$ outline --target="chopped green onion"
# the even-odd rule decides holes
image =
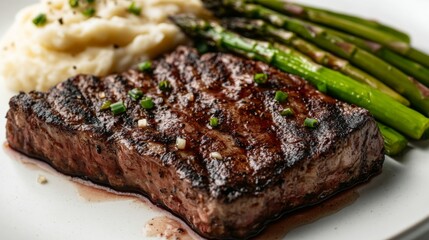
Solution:
[[[135,2],[133,1],[130,6],[129,5],[128,12],[129,12],[137,16],[140,16],[141,14],[142,8],[137,6]]]
[[[170,91],[171,90],[171,86],[169,81],[165,80],[163,82],[162,80],[159,84],[159,89],[164,92]]]
[[[265,84],[268,80],[268,75],[264,73],[258,73],[254,75],[254,82],[258,84]]]
[[[288,94],[282,91],[276,91],[275,96],[275,100],[281,103],[285,102],[287,100],[288,96]]]
[[[45,14],[42,13],[38,15],[33,19],[32,23],[38,27],[44,26],[47,22],[47,18],[46,14]]]
[[[197,41],[195,44],[195,47],[200,54],[204,54],[210,51],[210,46],[205,42],[201,41]]]
[[[95,0],[86,0],[87,2],[87,3],[91,4],[95,2]]]
[[[304,126],[310,128],[316,128],[318,124],[318,120],[313,118],[306,118],[304,122]]]
[[[115,103],[110,105],[110,108],[112,112],[114,115],[118,115],[124,113],[126,111],[126,107],[124,103],[121,101]]]
[[[141,107],[145,109],[149,110],[153,108],[154,108],[154,103],[151,97],[147,97],[143,98],[140,102]]]
[[[285,109],[280,112],[281,116],[292,116],[294,115],[294,111],[290,108],[287,108]]]
[[[83,15],[89,18],[94,16],[96,12],[97,11],[93,8],[88,8],[82,11],[82,13]]]
[[[145,61],[141,63],[138,66],[139,71],[143,72],[147,72],[152,70],[152,62],[150,61]]]
[[[209,125],[212,127],[216,127],[219,126],[219,119],[215,117],[211,117],[209,121]]]
[[[143,97],[143,93],[140,89],[136,88],[133,89],[128,92],[128,94],[134,101],[138,101],[139,99]]]
[[[79,5],[79,0],[69,0],[69,3],[70,7],[75,8],[77,8]]]
[[[100,108],[101,111],[104,111],[110,109],[111,104],[112,105],[111,101],[108,100],[104,102],[103,103]]]

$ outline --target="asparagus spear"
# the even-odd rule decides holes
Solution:
[[[377,43],[362,39],[345,33],[330,29],[325,28],[326,31],[343,39],[349,42],[354,44],[359,47],[376,55],[387,62],[395,66],[399,69],[413,77],[428,87],[429,87],[429,69],[404,57]]]
[[[409,101],[391,89],[381,82],[370,75],[355,67],[345,60],[337,57],[329,53],[298,37],[293,33],[275,27],[261,20],[254,20],[242,18],[235,18],[231,19],[226,19],[223,21],[224,25],[233,30],[249,36],[255,36],[266,39],[269,38],[292,47],[309,57],[315,62],[340,72],[356,80],[364,83],[385,93],[405,105],[409,107]]]
[[[409,35],[408,34],[404,32],[386,25],[385,25],[373,20],[369,20],[355,16],[350,15],[319,8],[317,8],[306,5],[299,4],[299,6],[316,11],[321,12],[335,16],[342,19],[357,23],[357,24],[364,25],[370,28],[372,28],[378,30],[382,32],[388,33],[394,36],[395,36],[405,42],[410,43],[411,39]]]
[[[320,11],[314,8],[309,8],[298,4],[287,2],[283,0],[251,0],[248,2],[254,2],[262,5],[279,12],[296,17],[304,19],[340,30],[367,39],[374,41],[383,45],[394,51],[428,67],[429,67],[429,56],[422,52],[414,48],[406,41],[395,34],[391,34],[384,31],[380,31],[361,24],[362,21],[355,22],[339,17],[335,14],[331,14],[326,11]]]
[[[259,5],[246,3],[245,0],[203,0],[204,4],[211,9],[222,15],[229,11],[233,14],[241,14],[247,17],[263,19],[278,27],[280,27],[295,33],[321,47],[326,49],[347,60],[376,77],[390,87],[408,99],[414,107],[425,115],[429,117],[429,89],[415,81],[411,79],[401,71],[368,52],[334,35],[330,34],[322,28],[310,23],[297,19],[291,18]]]
[[[402,152],[407,147],[408,141],[405,137],[396,131],[380,123],[377,123],[384,140],[385,149],[385,153],[390,156],[393,156],[397,155]]]
[[[403,54],[401,54],[416,62],[424,66],[429,68],[429,55],[428,55],[421,51],[417,49],[413,48],[411,48],[407,53]]]
[[[394,128],[412,138],[417,139],[429,136],[429,119],[417,112],[399,103],[387,95],[377,90],[356,81],[340,73],[316,64],[300,54],[288,50],[284,51],[274,47],[266,42],[260,42],[246,38],[226,30],[217,23],[199,19],[184,15],[178,15],[171,18],[184,32],[191,36],[203,39],[215,46],[222,49],[243,55],[249,58],[259,60],[272,65],[284,71],[301,76],[311,83],[316,86],[325,86],[328,94],[348,102],[362,107],[367,109],[380,121]]]
[[[305,6],[281,0],[252,0],[251,2],[257,3],[274,10],[292,16],[308,20],[317,23],[335,28],[340,30],[346,32],[378,42],[388,46],[399,47],[404,48],[408,47],[408,43],[395,35],[369,27],[358,22],[348,20],[326,12],[306,7]]]

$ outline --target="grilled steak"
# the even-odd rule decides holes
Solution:
[[[367,180],[380,172],[384,158],[383,141],[374,120],[366,110],[333,99],[319,92],[300,78],[279,71],[263,63],[243,59],[229,54],[211,53],[200,56],[193,48],[181,47],[174,52],[154,62],[152,72],[143,73],[133,70],[103,78],[80,75],[63,82],[46,93],[37,92],[21,93],[10,100],[10,109],[7,115],[7,139],[11,147],[25,154],[47,162],[60,172],[85,179],[123,191],[139,192],[146,195],[155,203],[163,206],[182,218],[203,236],[210,238],[242,238],[257,233],[266,222],[294,209],[315,204],[342,190]],[[128,91],[139,87],[145,95],[153,98],[156,107],[147,111],[127,95]],[[123,100],[127,108],[126,113],[114,116],[110,110],[101,112],[100,107],[107,98],[113,102]],[[253,82],[256,73],[267,73],[268,83],[259,85]],[[289,98],[283,102],[275,100],[276,91],[288,92]],[[314,128],[303,126],[306,118],[318,119],[318,125]],[[164,80],[169,80],[170,88],[162,92],[157,85]],[[177,149],[176,138],[186,139],[185,149]],[[282,116],[281,111],[286,108],[293,109],[294,115]],[[211,126],[209,122],[212,117],[218,118],[218,126]],[[137,126],[140,119],[147,119],[147,127]]]

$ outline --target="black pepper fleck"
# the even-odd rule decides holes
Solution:
[[[102,150],[100,146],[98,145],[96,145],[96,150],[97,154],[101,154]]]
[[[113,47],[115,49],[117,49],[121,47],[117,44],[114,44]]]

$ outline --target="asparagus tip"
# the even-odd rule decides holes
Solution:
[[[200,19],[195,16],[187,14],[177,14],[179,15],[169,16],[169,19],[179,27],[188,35],[193,36],[197,36],[198,34],[197,35],[198,30],[207,28],[207,22]]]

